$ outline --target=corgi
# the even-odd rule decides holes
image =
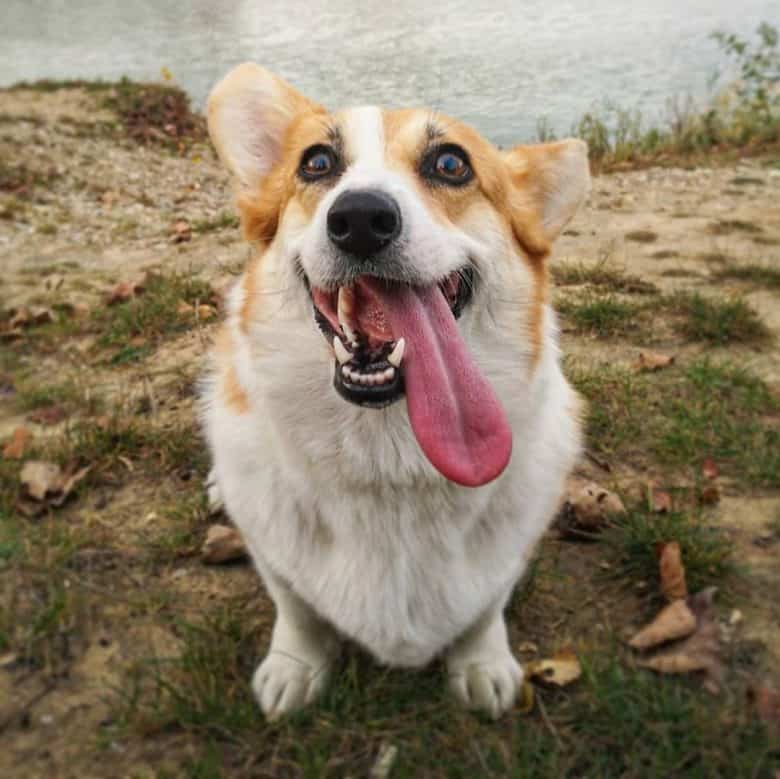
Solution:
[[[547,263],[552,243],[586,197],[590,184],[586,145],[577,139],[500,151],[467,125],[431,110],[360,107],[331,113],[264,68],[243,63],[216,85],[207,101],[208,128],[219,156],[234,178],[244,234],[255,250],[228,298],[225,321],[216,339],[202,395],[203,425],[213,459],[212,492],[238,527],[277,611],[269,648],[252,679],[253,693],[267,718],[275,719],[314,701],[327,685],[344,639],[356,642],[382,664],[416,669],[442,657],[450,687],[461,703],[496,718],[513,705],[524,675],[510,648],[502,610],[558,506],[564,483],[580,452],[580,402],[560,369],[555,316],[547,302]]]

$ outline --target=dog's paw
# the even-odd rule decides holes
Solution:
[[[450,687],[458,700],[469,709],[483,711],[495,720],[512,707],[522,685],[524,676],[522,668],[508,650],[500,656],[482,659],[478,657],[469,662],[460,663],[448,669]]]
[[[252,687],[256,698],[267,719],[272,721],[291,713],[314,701],[322,692],[328,680],[331,664],[327,660],[316,668],[304,661],[277,650],[272,650],[256,670],[252,682]]]

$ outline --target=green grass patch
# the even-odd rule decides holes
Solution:
[[[219,231],[225,229],[237,229],[240,225],[240,219],[237,214],[224,211],[219,213],[216,217],[196,220],[191,224],[192,230],[197,233],[201,234],[214,231]]]
[[[567,372],[574,385],[590,401],[587,431],[590,448],[608,458],[619,458],[641,467],[648,459],[663,470],[680,474],[679,469],[688,469],[695,483],[704,457],[711,457],[731,476],[750,486],[780,487],[780,402],[759,378],[731,364],[702,359],[685,366],[672,367],[657,374],[637,374],[624,368],[601,364],[595,369],[582,370],[569,362]]]
[[[644,581],[650,583],[650,592],[660,592],[660,586],[656,548],[658,544],[674,541],[679,542],[685,567],[687,586],[692,593],[711,585],[723,586],[724,577],[734,569],[731,557],[731,540],[718,528],[708,524],[702,517],[680,512],[658,514],[639,507],[634,507],[609,530],[604,534],[604,540],[617,549],[619,560],[616,574],[631,581]]]
[[[732,343],[753,344],[765,343],[771,339],[771,332],[755,311],[745,300],[736,297],[727,299],[705,297],[699,293],[680,292],[666,298],[665,305],[668,310],[679,317],[676,322],[676,328],[681,335],[689,340],[706,342],[715,345],[723,345]]]
[[[637,318],[645,306],[611,295],[596,295],[589,290],[580,295],[560,297],[556,302],[556,307],[563,317],[568,328],[579,334],[588,335],[599,338],[608,338],[630,334],[638,329]]]
[[[766,265],[754,264],[732,265],[715,270],[710,276],[716,280],[735,280],[749,283],[757,287],[771,289],[780,289],[780,269]]]
[[[728,700],[713,709],[711,699],[696,686],[621,667],[612,652],[584,659],[582,681],[563,692],[536,690],[546,713],[512,714],[495,723],[460,709],[449,697],[443,672],[436,666],[421,672],[381,670],[362,654],[350,650],[321,702],[291,718],[273,725],[265,722],[250,694],[249,681],[271,627],[251,620],[251,604],[236,600],[197,623],[177,625],[184,646],[178,656],[139,664],[117,705],[120,715],[117,735],[124,740],[138,734],[144,738],[173,731],[189,736],[194,752],[189,775],[242,778],[260,775],[318,777],[368,776],[383,743],[398,748],[391,777],[454,777],[509,776],[550,779],[580,776],[604,777],[719,776],[749,777],[765,761],[770,738],[740,703]]]
[[[587,284],[616,292],[621,292],[631,294],[658,294],[658,288],[653,283],[646,281],[635,275],[627,274],[623,268],[619,268],[607,262],[600,261],[592,264],[588,264],[581,262],[552,264],[551,269],[551,274],[554,281],[558,286],[571,286]]]
[[[135,349],[145,347],[145,343],[129,343],[132,338],[154,343],[166,336],[182,332],[192,327],[194,319],[191,313],[181,313],[178,308],[182,302],[195,306],[209,301],[214,294],[208,282],[190,274],[157,274],[149,276],[143,293],[126,302],[93,310],[93,322],[100,332],[99,341],[100,346],[118,346],[123,357],[114,357],[121,362],[128,362],[138,358],[137,354],[126,354],[128,347]]]

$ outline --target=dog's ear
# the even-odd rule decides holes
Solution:
[[[549,246],[575,214],[590,190],[590,176],[586,142],[575,139],[568,139],[559,142],[515,147],[504,155],[511,181],[510,206],[513,228],[520,242],[536,253],[545,253]]]
[[[269,71],[253,63],[244,63],[231,70],[213,89],[208,99],[207,110],[209,133],[220,157],[235,177],[240,188],[245,191],[254,189],[279,159],[282,153],[284,135],[291,121],[302,112],[323,110],[299,93],[282,79]]]

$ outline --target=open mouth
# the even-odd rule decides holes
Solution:
[[[420,448],[435,468],[450,481],[466,486],[480,486],[496,478],[505,468],[511,456],[512,434],[502,405],[474,360],[455,321],[473,297],[473,272],[469,267],[427,286],[412,286],[367,275],[359,276],[353,284],[334,290],[310,288],[317,322],[335,352],[334,387],[343,398],[358,405],[377,408],[389,405],[405,395],[410,424]]]
[[[311,290],[317,324],[333,348],[335,355],[334,388],[346,401],[370,408],[382,408],[395,402],[403,396],[405,387],[403,361],[406,345],[403,335],[396,336],[387,318],[379,289],[386,294],[393,295],[393,285],[400,288],[400,284],[359,277],[354,285],[339,287],[338,291],[326,291],[316,287]],[[437,285],[456,320],[473,297],[473,269],[467,267],[454,272]]]

